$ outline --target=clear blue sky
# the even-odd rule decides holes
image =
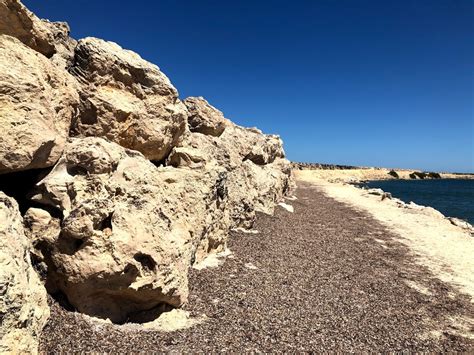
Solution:
[[[473,73],[474,54],[473,45],[474,2],[470,0],[390,0],[246,1],[179,1],[171,0],[151,1],[25,0],[25,4],[40,17],[68,21],[75,38],[94,36],[114,41],[137,52],[144,58],[159,65],[178,89],[181,97],[203,96],[233,121],[246,126],[257,126],[266,132],[281,134],[288,157],[293,160],[361,165],[418,168],[429,170],[462,171],[474,172]]]

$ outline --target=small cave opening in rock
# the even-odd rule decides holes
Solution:
[[[263,157],[258,155],[254,155],[253,153],[248,153],[242,160],[242,162],[244,162],[248,160],[252,161],[254,164],[259,165],[265,165],[265,161]]]
[[[127,321],[123,323],[136,323],[141,324],[151,322],[158,318],[164,313],[171,311],[176,308],[164,302],[151,309],[147,310],[140,311],[129,314]]]
[[[19,208],[22,215],[31,207],[39,207],[48,210],[52,215],[56,216],[61,213],[58,211],[50,211],[50,209],[30,199],[35,189],[36,184],[44,178],[51,170],[51,168],[44,169],[35,169],[10,173],[0,175],[0,191],[4,192],[7,195],[15,199],[19,205]]]
[[[134,259],[141,264],[143,268],[149,271],[153,271],[156,268],[157,264],[153,258],[150,255],[142,253],[138,253],[134,255]]]
[[[49,294],[51,297],[60,307],[69,312],[76,312],[76,308],[70,303],[67,297],[62,291],[58,290],[54,291],[56,292],[50,292]]]
[[[166,163],[167,158],[163,158],[165,159],[157,160],[151,160],[151,163],[155,165],[157,167],[163,167],[167,166]]]
[[[74,255],[77,252],[85,245],[86,239],[78,239],[73,237],[69,235],[66,234],[68,233],[61,232],[57,240],[57,247],[60,252],[64,254],[70,255]]]
[[[81,166],[77,165],[72,165],[74,166],[67,166],[67,171],[69,175],[73,176],[80,175],[86,176],[88,173],[87,169]]]
[[[113,212],[111,212],[108,216],[101,221],[97,227],[97,229],[103,231],[106,229],[110,229],[111,232],[112,228],[112,222]]]

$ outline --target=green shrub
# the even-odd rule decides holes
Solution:
[[[398,179],[399,177],[398,173],[396,171],[392,170],[389,172],[387,173],[393,177]]]
[[[427,173],[427,175],[429,178],[436,179],[440,179],[441,177],[439,173],[432,172],[428,172],[430,173]]]
[[[427,174],[423,172],[415,172],[412,174],[415,174],[418,178],[423,179],[427,177]]]

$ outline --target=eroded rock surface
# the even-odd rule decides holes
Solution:
[[[258,128],[245,128],[233,124],[229,127],[227,127],[221,137],[223,141],[234,146],[232,149],[236,150],[242,160],[249,160],[258,165],[263,165],[272,163],[276,158],[284,158],[285,156],[282,142],[279,136],[264,134]]]
[[[188,267],[205,259],[208,254],[224,251],[229,229],[236,227],[251,228],[256,212],[272,213],[275,206],[290,187],[290,163],[285,159],[281,139],[274,135],[266,135],[256,128],[245,128],[235,125],[202,97],[192,97],[180,102],[176,89],[158,67],[114,43],[92,38],[76,41],[70,37],[68,24],[39,19],[16,0],[0,0],[0,168],[0,174],[55,166],[41,171],[41,180],[33,192],[14,189],[24,215],[25,232],[17,230],[33,247],[32,256],[35,267],[51,293],[62,293],[78,311],[122,323],[147,312],[151,314],[166,307],[178,307],[186,302],[188,295]],[[29,312],[26,324],[40,324],[38,316]],[[4,181],[15,179],[13,173]]]
[[[42,168],[54,165],[61,154],[68,135],[71,119],[75,112],[79,97],[76,90],[75,80],[65,71],[51,63],[47,58],[25,45],[16,38],[0,34],[0,174],[10,172],[29,169]]]
[[[47,24],[39,19],[22,4],[17,0],[0,0],[0,34],[6,34],[17,38],[26,45],[48,57],[52,57],[56,53],[53,34]]]
[[[224,131],[226,126],[229,124],[227,119],[225,119],[223,113],[212,106],[202,97],[188,97],[183,101],[187,108],[188,112],[188,124],[190,131],[215,136],[220,136]]]
[[[21,216],[16,202],[11,198],[0,192],[0,353],[37,353],[39,335],[49,316],[46,291],[32,267],[29,254],[29,242],[24,232]]]
[[[86,38],[79,41],[75,51],[74,64],[70,70],[82,83],[80,112],[72,127],[72,134],[78,136],[95,136],[104,137],[125,147],[139,151],[149,159],[159,161],[167,156],[184,131],[187,113],[184,104],[178,100],[178,93],[169,80],[156,66],[144,60],[136,53],[123,49],[117,44],[94,38]]]
[[[229,197],[229,206],[232,227],[241,227],[250,228],[255,218],[255,212],[273,213],[274,207],[289,189],[291,185],[291,165],[285,158],[281,140],[278,136],[262,134],[258,129],[240,127],[228,121],[225,129],[219,137],[193,132],[187,132],[177,147],[173,149],[167,160],[168,164],[172,166],[206,170],[220,168],[225,168],[228,173],[227,186]]]
[[[47,20],[42,20],[37,17],[22,4],[17,0],[0,0],[0,34],[4,34],[9,35],[18,39],[29,47],[49,58],[54,62],[64,68],[68,65],[72,57],[75,41],[69,37],[70,29],[66,22],[51,22]]]
[[[62,211],[63,219],[59,233],[45,233],[40,221],[51,224],[49,216],[33,218],[32,231],[40,231],[32,239],[41,239],[47,263],[50,282],[67,296],[70,302],[80,311],[88,314],[111,319],[115,322],[124,322],[136,312],[153,308],[163,303],[178,307],[186,302],[188,294],[187,272],[190,265],[211,251],[224,249],[229,222],[226,206],[227,196],[224,186],[227,172],[215,170],[205,172],[167,167],[157,168],[140,154],[99,138],[75,138],[68,144],[63,156],[48,176],[39,183],[40,193],[35,197],[38,201]]]

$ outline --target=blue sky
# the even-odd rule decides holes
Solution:
[[[122,47],[136,51],[144,58],[160,66],[180,92],[180,97],[203,96],[235,122],[247,126],[257,126],[268,133],[277,133],[282,136],[289,160],[375,166],[417,168],[432,170],[474,172],[473,45],[474,1],[467,0],[368,1],[364,0],[272,1],[183,1],[169,0],[153,1],[135,0],[131,2],[102,0],[48,1],[24,0],[25,4],[40,17],[68,21],[75,38],[94,36],[119,43]]]

